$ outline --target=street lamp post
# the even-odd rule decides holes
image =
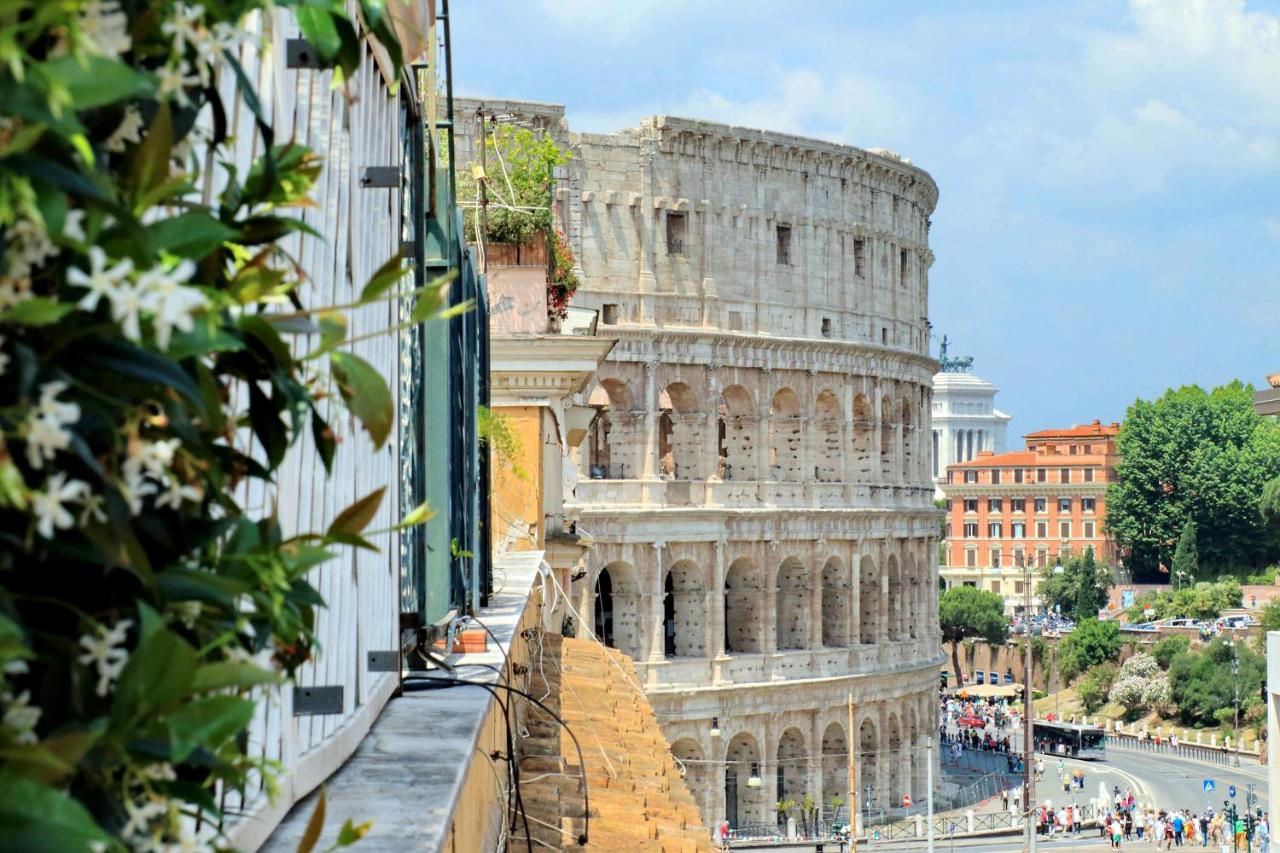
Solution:
[[[1239,665],[1238,650],[1234,638],[1230,643],[1232,651],[1233,699],[1234,710],[1233,729],[1236,747],[1233,766],[1240,767],[1240,758],[1241,740],[1239,732]]]
[[[1035,811],[1034,744],[1033,737],[1033,707],[1032,678],[1033,668],[1031,623],[1032,599],[1032,570],[1023,556],[1020,560],[1023,569],[1025,601],[1025,645],[1024,670],[1025,674],[1024,695],[1024,794],[1023,801],[1026,812],[1026,836],[1027,850],[1033,853],[1036,849],[1036,828],[1033,818]]]

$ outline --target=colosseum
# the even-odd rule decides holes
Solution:
[[[595,542],[586,573],[570,591],[587,629],[634,657],[648,694],[709,824],[772,822],[774,801],[812,796],[828,815],[847,816],[849,753],[855,751],[859,812],[887,810],[924,794],[927,744],[937,728],[936,690],[940,656],[935,559],[938,530],[930,463],[931,359],[928,322],[929,218],[938,196],[930,175],[892,153],[671,116],[646,118],[635,128],[610,134],[570,133],[559,105],[488,100],[484,111],[547,130],[573,153],[554,194],[555,212],[578,259],[582,283],[573,304],[600,310],[600,334],[618,339],[591,399],[607,406],[581,451],[576,514]],[[481,102],[462,102],[457,114],[469,116]]]

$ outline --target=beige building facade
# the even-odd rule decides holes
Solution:
[[[769,132],[666,117],[647,118],[637,128],[607,135],[569,133],[555,105],[488,101],[484,113],[550,131],[574,153],[554,194],[554,206],[582,270],[574,305],[600,310],[600,333],[618,341],[585,399],[605,409],[580,449],[574,515],[595,544],[569,593],[586,631],[629,653],[708,824],[771,822],[776,799],[849,802],[849,754],[856,752],[860,811],[868,788],[875,811],[924,797],[926,744],[935,732],[940,641],[936,615],[938,513],[932,502],[931,378],[938,365],[928,354],[928,227],[938,190],[928,174],[896,156]],[[461,102],[456,114],[467,117],[481,104]],[[475,137],[458,142],[463,163]]]

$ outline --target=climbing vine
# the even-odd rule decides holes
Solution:
[[[254,49],[248,17],[284,7],[339,86],[354,73],[372,36],[399,68],[400,53],[383,0],[172,2],[165,0],[13,0],[0,6],[0,848],[19,850],[183,850],[217,846],[222,818],[215,791],[236,789],[273,768],[248,753],[244,735],[255,709],[254,689],[286,678],[315,651],[314,618],[323,601],[306,576],[343,547],[360,546],[381,490],[340,515],[326,531],[285,537],[267,502],[244,498],[255,480],[270,494],[289,448],[307,431],[323,466],[329,467],[339,446],[318,402],[330,393],[341,399],[378,448],[388,440],[393,420],[392,394],[375,368],[344,348],[346,310],[376,301],[406,296],[403,264],[393,257],[347,306],[315,306],[305,271],[278,241],[299,231],[321,238],[296,216],[324,165],[313,151],[276,135],[237,56]],[[249,165],[234,165],[218,81],[235,80],[238,106],[255,114],[260,156]],[[439,305],[431,292],[418,300],[418,321]],[[261,452],[245,451],[250,433]]]

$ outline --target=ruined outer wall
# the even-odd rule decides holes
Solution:
[[[557,128],[574,155],[555,194],[556,213],[576,253],[583,283],[573,302],[601,312],[600,334],[619,339],[590,398],[609,407],[581,451],[575,510],[594,541],[586,575],[569,590],[587,628],[631,655],[709,823],[767,821],[776,798],[848,799],[849,750],[859,752],[859,787],[871,785],[876,808],[893,807],[904,794],[923,800],[925,743],[935,729],[938,654],[936,536],[929,452],[932,361],[927,350],[928,217],[936,202],[936,187],[926,173],[892,156],[779,134],[658,116],[614,135],[576,134]],[[754,766],[764,782],[758,790],[745,784]]]

